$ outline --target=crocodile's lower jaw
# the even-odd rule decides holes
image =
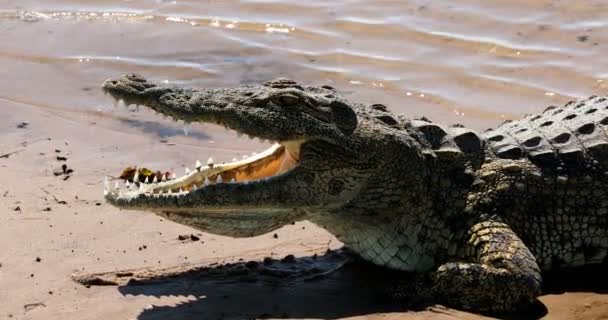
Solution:
[[[120,182],[122,179],[106,177],[104,183],[104,196],[112,198],[132,199],[143,193],[159,197],[164,196],[180,197],[215,184],[226,183],[246,184],[261,180],[267,179],[284,174],[297,166],[300,159],[300,149],[305,140],[295,140],[276,143],[269,148],[262,152],[239,160],[235,159],[229,163],[215,164],[211,157],[205,166],[196,160],[194,170],[185,169],[185,175],[180,177],[167,177],[163,175],[162,181],[157,181],[156,175],[152,182],[147,179],[142,183],[138,177],[137,169],[133,184],[129,181]]]

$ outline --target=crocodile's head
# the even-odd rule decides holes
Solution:
[[[271,147],[255,156],[225,164],[196,163],[195,168],[184,176],[164,181],[158,179],[144,183],[137,181],[129,187],[113,187],[113,182],[106,183],[105,196],[108,202],[120,208],[151,211],[175,221],[209,232],[234,236],[243,236],[263,233],[299,219],[305,219],[309,212],[341,207],[353,199],[382,165],[382,155],[375,152],[375,146],[381,138],[371,130],[361,130],[357,109],[361,107],[347,102],[331,87],[305,87],[291,80],[281,79],[268,82],[260,86],[246,86],[223,89],[189,89],[156,83],[130,73],[120,78],[107,80],[102,86],[105,92],[127,104],[143,105],[160,113],[187,122],[202,122],[218,124],[242,134],[274,142]]]

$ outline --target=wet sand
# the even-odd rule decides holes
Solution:
[[[10,1],[0,7],[0,122],[0,244],[0,318],[25,319],[152,319],[282,317],[302,318],[423,319],[483,318],[479,316],[439,307],[418,311],[402,310],[379,299],[372,290],[367,267],[349,266],[325,279],[279,285],[265,282],[196,281],[188,275],[139,286],[84,286],[72,281],[71,275],[129,269],[200,265],[286,257],[306,257],[342,247],[330,234],[306,222],[287,226],[274,233],[250,239],[234,239],[204,234],[142,212],[122,212],[102,202],[102,176],[115,175],[131,164],[177,171],[209,156],[221,161],[265,148],[263,144],[237,139],[235,135],[212,125],[195,125],[186,137],[180,124],[160,119],[147,111],[114,109],[98,88],[103,79],[129,72],[192,86],[225,86],[261,82],[281,75],[312,84],[328,83],[338,88],[354,101],[385,104],[395,111],[449,123],[458,122],[480,129],[581,96],[606,93],[607,81],[605,4],[599,1],[580,4],[545,1],[494,1],[491,6],[480,1],[466,1],[454,6],[412,1],[402,5],[387,1],[310,1],[298,4],[250,1],[194,2],[148,1],[91,1],[84,5],[77,1]],[[608,296],[601,287],[572,290],[540,297],[546,311],[536,315],[551,319],[608,319]]]

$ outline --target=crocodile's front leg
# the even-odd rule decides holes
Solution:
[[[529,250],[514,232],[504,223],[493,221],[484,221],[476,224],[469,230],[467,246],[472,250],[474,259],[470,262],[449,262],[442,265],[435,271],[415,279],[414,284],[397,289],[396,296],[404,298],[415,294],[430,297],[438,302],[461,308],[495,313],[512,311],[533,302],[540,293],[541,289],[541,277],[539,268],[534,257]]]

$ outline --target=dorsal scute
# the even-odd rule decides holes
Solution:
[[[540,113],[526,116],[519,120],[503,124],[494,129],[484,133],[483,138],[487,141],[488,149],[495,157],[512,159],[527,158],[543,169],[559,171],[564,170],[574,171],[594,168],[599,169],[608,167],[608,98],[592,96],[588,98],[568,102],[562,107],[550,106]]]
[[[293,80],[285,78],[279,78],[264,82],[263,85],[267,87],[279,89],[294,88],[301,90],[305,90],[303,86],[297,82]]]
[[[439,160],[460,162],[467,159],[473,167],[479,167],[483,161],[484,153],[483,141],[479,135],[474,131],[459,125],[447,127],[432,122],[425,118],[412,120],[411,123],[414,129],[420,132],[432,150]]]
[[[382,104],[372,104],[364,108],[366,115],[377,120],[378,122],[388,126],[396,128],[400,128],[401,120],[398,116],[395,115],[389,111],[388,107]]]
[[[484,142],[478,133],[470,129],[463,126],[452,126],[448,128],[451,135],[455,143],[458,147],[472,163],[474,167],[478,167],[482,164],[484,156]]]

